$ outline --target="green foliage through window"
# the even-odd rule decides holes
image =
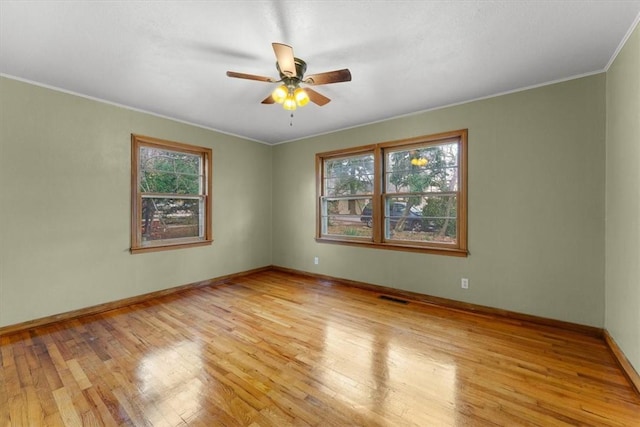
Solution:
[[[317,238],[384,246],[416,247],[466,256],[466,158],[467,136],[466,129],[402,141],[397,141],[318,154],[320,168],[318,205],[319,209]]]
[[[210,209],[208,205],[210,184],[211,150],[184,144],[133,135],[132,140],[134,161],[131,167],[135,167],[134,206],[132,214],[132,252],[148,248],[174,246],[187,246],[196,243],[208,243],[211,239],[211,229]]]
[[[146,192],[152,193],[175,194],[199,194],[201,187],[202,173],[200,156],[148,147],[141,147],[140,154],[140,170],[142,173],[140,181],[140,190]]]

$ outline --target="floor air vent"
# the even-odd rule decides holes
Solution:
[[[385,295],[380,295],[379,298],[380,299],[397,303],[402,304],[408,304],[409,302],[409,301],[393,297]]]

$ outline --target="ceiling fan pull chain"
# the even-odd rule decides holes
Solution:
[[[293,126],[293,122],[291,121],[293,121],[293,117],[294,117],[293,113],[291,113],[290,126]]]

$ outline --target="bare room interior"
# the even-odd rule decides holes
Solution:
[[[575,426],[640,426],[640,0],[524,1],[25,1],[1,0],[0,5],[0,426]]]

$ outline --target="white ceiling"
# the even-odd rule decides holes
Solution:
[[[638,18],[640,11],[640,0],[536,1],[275,1],[0,1],[0,74],[172,118],[270,144],[298,139],[421,111],[605,70]],[[229,78],[224,74],[229,70],[277,78],[272,42],[290,43],[296,56],[308,62],[307,75],[349,67],[353,77],[351,82],[313,87],[333,101],[323,107],[312,104],[295,111],[291,127],[289,113],[277,105],[261,105],[275,84]]]

